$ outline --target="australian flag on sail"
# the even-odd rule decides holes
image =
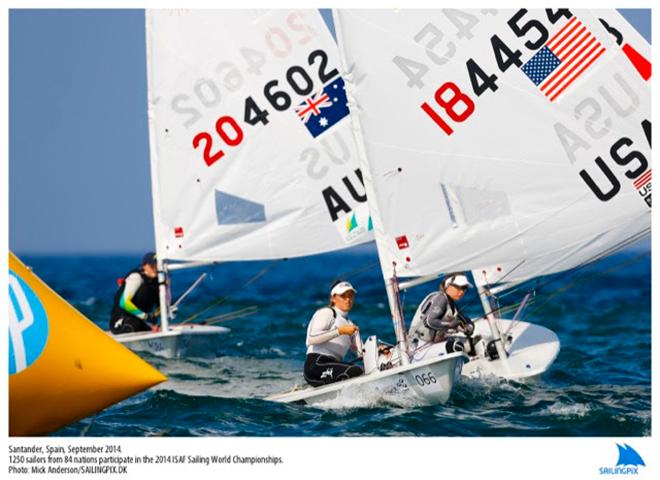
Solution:
[[[299,105],[295,109],[298,116],[306,126],[311,135],[315,138],[329,129],[349,114],[344,83],[342,77],[338,77],[327,85],[320,91],[307,98]]]
[[[556,99],[575,81],[604,53],[605,49],[592,33],[574,16],[552,37],[546,43],[521,69],[551,102]]]

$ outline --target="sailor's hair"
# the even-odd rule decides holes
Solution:
[[[338,279],[333,282],[330,287],[330,293],[334,287],[340,283],[341,283],[345,280]],[[328,306],[333,308],[334,304],[332,297],[332,294],[330,294],[329,297],[329,302]]]
[[[331,290],[337,285],[340,283],[344,282],[346,280],[337,279],[339,280],[336,280],[331,284],[330,289]]]
[[[453,272],[446,275],[441,283],[441,287],[444,292],[446,292],[447,287],[449,286],[456,276],[460,275],[464,275],[463,274],[462,272]]]

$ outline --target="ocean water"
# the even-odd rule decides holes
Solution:
[[[233,330],[221,340],[216,357],[167,360],[147,355],[143,356],[169,377],[168,381],[52,434],[58,436],[398,436],[651,436],[651,274],[650,253],[639,248],[620,253],[572,272],[542,278],[526,287],[535,287],[534,303],[527,308],[524,319],[551,328],[561,339],[561,352],[552,367],[537,383],[521,384],[492,379],[463,381],[456,386],[447,405],[391,404],[380,398],[344,396],[320,408],[267,402],[264,397],[302,383],[306,325],[312,313],[326,302],[329,284],[336,278],[348,278],[359,291],[350,317],[360,326],[363,338],[374,333],[387,342],[395,342],[374,247],[362,247],[348,251],[286,261],[227,263],[209,269],[178,272],[173,276],[173,298],[177,298],[204,270],[209,275],[182,304],[176,319],[183,320],[212,305],[203,316],[213,317],[251,306],[259,307],[256,314],[222,323]],[[41,278],[94,322],[106,330],[117,279],[139,262],[140,255],[129,256],[20,256]],[[404,305],[407,319],[411,318],[419,301],[438,284],[430,283],[405,292]],[[473,291],[461,303],[466,313],[477,317],[482,309]],[[502,304],[519,302],[526,291],[517,291],[502,299]]]

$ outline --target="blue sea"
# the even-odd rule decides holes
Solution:
[[[166,360],[155,356],[143,356],[167,376],[170,380],[52,434],[56,436],[287,436],[651,436],[651,266],[649,245],[617,254],[571,272],[545,277],[525,286],[535,292],[534,301],[526,310],[524,320],[550,327],[561,339],[561,352],[550,370],[537,383],[521,384],[495,380],[473,380],[459,383],[445,406],[390,405],[377,398],[345,398],[323,408],[279,404],[262,400],[269,394],[287,390],[302,380],[307,321],[315,310],[326,303],[330,284],[337,278],[347,278],[359,290],[351,317],[360,327],[363,337],[374,334],[391,343],[395,342],[384,287],[373,245],[342,252],[284,261],[231,263],[174,273],[172,280],[175,300],[203,271],[209,274],[180,307],[176,320],[184,320],[208,308],[204,316],[213,317],[252,306],[259,308],[255,315],[223,322],[232,331],[222,339],[215,357]],[[135,266],[141,255],[117,256],[35,256],[18,254],[51,287],[98,325],[106,330],[117,278]],[[434,282],[405,292],[404,308],[409,321],[419,301],[438,284]],[[464,311],[474,317],[483,312],[473,291],[462,302]],[[521,289],[501,299],[503,305],[519,302],[527,290]]]

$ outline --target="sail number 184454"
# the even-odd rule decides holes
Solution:
[[[453,134],[454,130],[447,120],[457,123],[465,122],[475,110],[474,100],[467,94],[463,92],[455,82],[444,82],[435,92],[435,101],[444,111],[446,118],[442,113],[430,106],[428,102],[423,102],[420,107],[443,131],[447,135]],[[521,8],[506,22],[515,36],[527,40],[524,45],[534,53],[545,44],[550,35],[549,30],[540,19],[526,17],[529,11]],[[434,50],[443,40],[442,30],[429,22],[414,38],[416,42],[426,47],[428,57],[437,65],[444,65],[458,51],[452,41],[447,44],[448,50],[444,57],[440,57]],[[498,90],[498,74],[488,73],[475,58],[468,58],[465,63],[466,70],[473,93],[477,97],[488,91],[494,92]],[[490,37],[493,56],[498,69],[503,74],[514,66],[520,69],[523,65],[521,50],[509,47],[496,33]],[[409,87],[415,86],[419,88],[423,86],[422,77],[430,69],[425,64],[398,56],[393,61],[407,77]],[[455,26],[467,21],[460,31],[462,37],[470,39],[474,36],[470,31],[479,22],[476,16],[459,11],[449,10],[444,12]],[[570,19],[574,15],[567,9],[545,9],[547,20],[552,26],[562,19]],[[491,61],[481,58],[482,65]],[[413,67],[417,69],[417,75],[412,75]],[[489,10],[482,13],[498,14]]]

